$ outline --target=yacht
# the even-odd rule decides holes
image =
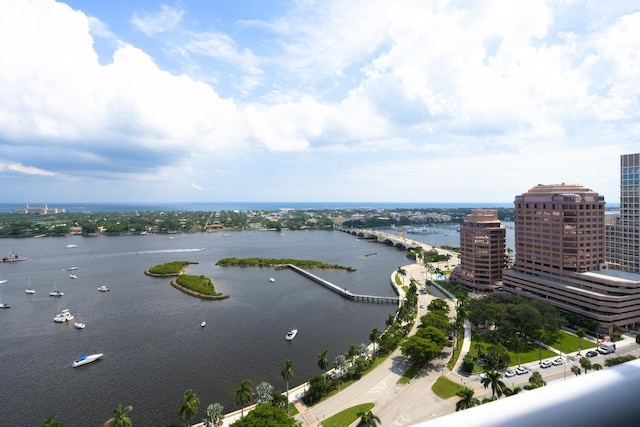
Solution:
[[[63,309],[62,312],[58,314],[53,318],[54,322],[59,323],[64,323],[66,322],[74,319],[74,317],[70,312],[68,309]]]
[[[83,329],[85,328],[85,324],[82,322],[78,321],[74,323],[75,328],[78,329]]]
[[[98,286],[98,290],[101,292],[108,292],[110,290],[107,286],[103,285],[99,287]]]
[[[68,249],[71,248],[77,248],[77,245],[75,244],[68,244],[64,247]]]
[[[78,277],[78,276],[74,274],[70,274],[69,277],[72,279],[77,279]]]
[[[60,297],[64,295],[64,293],[58,290],[54,290],[49,293],[50,296],[56,297]]]
[[[270,279],[269,277],[269,281],[272,283],[275,283],[275,278],[271,277]]]
[[[298,330],[296,329],[291,329],[286,335],[286,340],[291,341],[294,339],[298,332]]]
[[[101,352],[100,354],[84,355],[79,356],[72,364],[73,368],[80,366],[91,363],[102,358],[103,354]]]

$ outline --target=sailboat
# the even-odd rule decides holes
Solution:
[[[0,308],[4,309],[6,308],[10,308],[10,305],[3,302],[2,293],[2,288],[0,285]],[[1,283],[6,283],[6,280],[3,282]]]
[[[52,289],[49,295],[55,297],[61,297],[65,294],[64,293],[55,288],[55,279],[54,277],[52,285]]]
[[[29,276],[28,283],[28,287],[25,291],[26,294],[35,294],[35,290],[31,288],[30,278]]]

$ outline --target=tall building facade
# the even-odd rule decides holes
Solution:
[[[621,155],[620,164],[620,210],[618,214],[607,215],[606,222],[606,260],[616,269],[640,274],[640,153]]]
[[[485,292],[492,291],[502,284],[502,274],[507,265],[506,246],[506,231],[499,221],[497,210],[474,209],[471,213],[464,218],[460,226],[460,263],[453,273],[451,279],[468,289],[478,292]]]
[[[640,322],[640,275],[608,269],[605,260],[605,198],[590,189],[577,185],[539,185],[515,198],[515,262],[514,267],[503,272],[503,290],[509,292],[546,301],[561,309],[596,320],[604,330],[608,330],[615,324],[623,328],[636,327]]]

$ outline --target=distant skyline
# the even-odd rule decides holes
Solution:
[[[215,2],[203,0],[155,1],[3,0],[0,9],[0,202],[172,202],[422,202],[507,203],[538,184],[580,184],[601,194],[611,205],[619,203],[619,155],[640,152],[640,3],[597,1],[484,1],[292,0]]]

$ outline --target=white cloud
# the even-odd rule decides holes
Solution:
[[[173,8],[163,4],[157,12],[138,12],[134,13],[130,21],[133,26],[140,31],[149,36],[156,34],[163,33],[172,30],[178,26],[184,14],[183,10]]]

